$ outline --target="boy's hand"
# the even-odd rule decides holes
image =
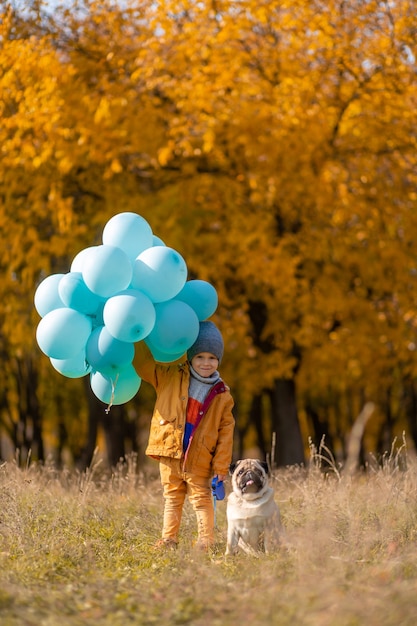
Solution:
[[[217,478],[218,483],[219,482],[223,482],[226,478],[226,475],[217,475],[213,478]]]

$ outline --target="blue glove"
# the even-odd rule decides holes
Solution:
[[[225,492],[224,485],[223,481],[219,481],[216,475],[212,480],[211,487],[213,496],[218,500],[223,500],[225,497]]]

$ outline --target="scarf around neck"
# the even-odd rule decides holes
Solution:
[[[218,371],[216,370],[210,377],[203,377],[196,372],[190,364],[190,377],[187,408],[185,429],[183,443],[183,450],[186,451],[189,443],[191,434],[197,421],[198,414],[211,388],[221,379]]]

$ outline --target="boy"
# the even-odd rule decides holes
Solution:
[[[186,362],[163,365],[155,362],[143,341],[138,346],[136,366],[139,375],[156,389],[156,398],[146,455],[159,460],[161,481],[165,500],[162,537],[156,546],[176,548],[184,501],[187,493],[196,515],[198,530],[198,546],[206,550],[214,543],[214,512],[211,488],[211,477],[216,476],[219,481],[224,480],[227,475],[232,456],[234,424],[232,410],[234,403],[229,389],[222,380],[217,369],[223,355],[224,347],[221,333],[212,321],[202,321],[200,327],[199,334],[194,344],[188,349]]]

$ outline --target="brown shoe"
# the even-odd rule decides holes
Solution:
[[[162,550],[171,550],[176,549],[178,545],[176,541],[170,538],[163,538],[159,540],[158,540],[154,546],[155,549]]]
[[[199,540],[197,540],[194,545],[194,547],[197,551],[204,552],[208,552],[212,550],[214,546],[215,545],[211,542]]]

